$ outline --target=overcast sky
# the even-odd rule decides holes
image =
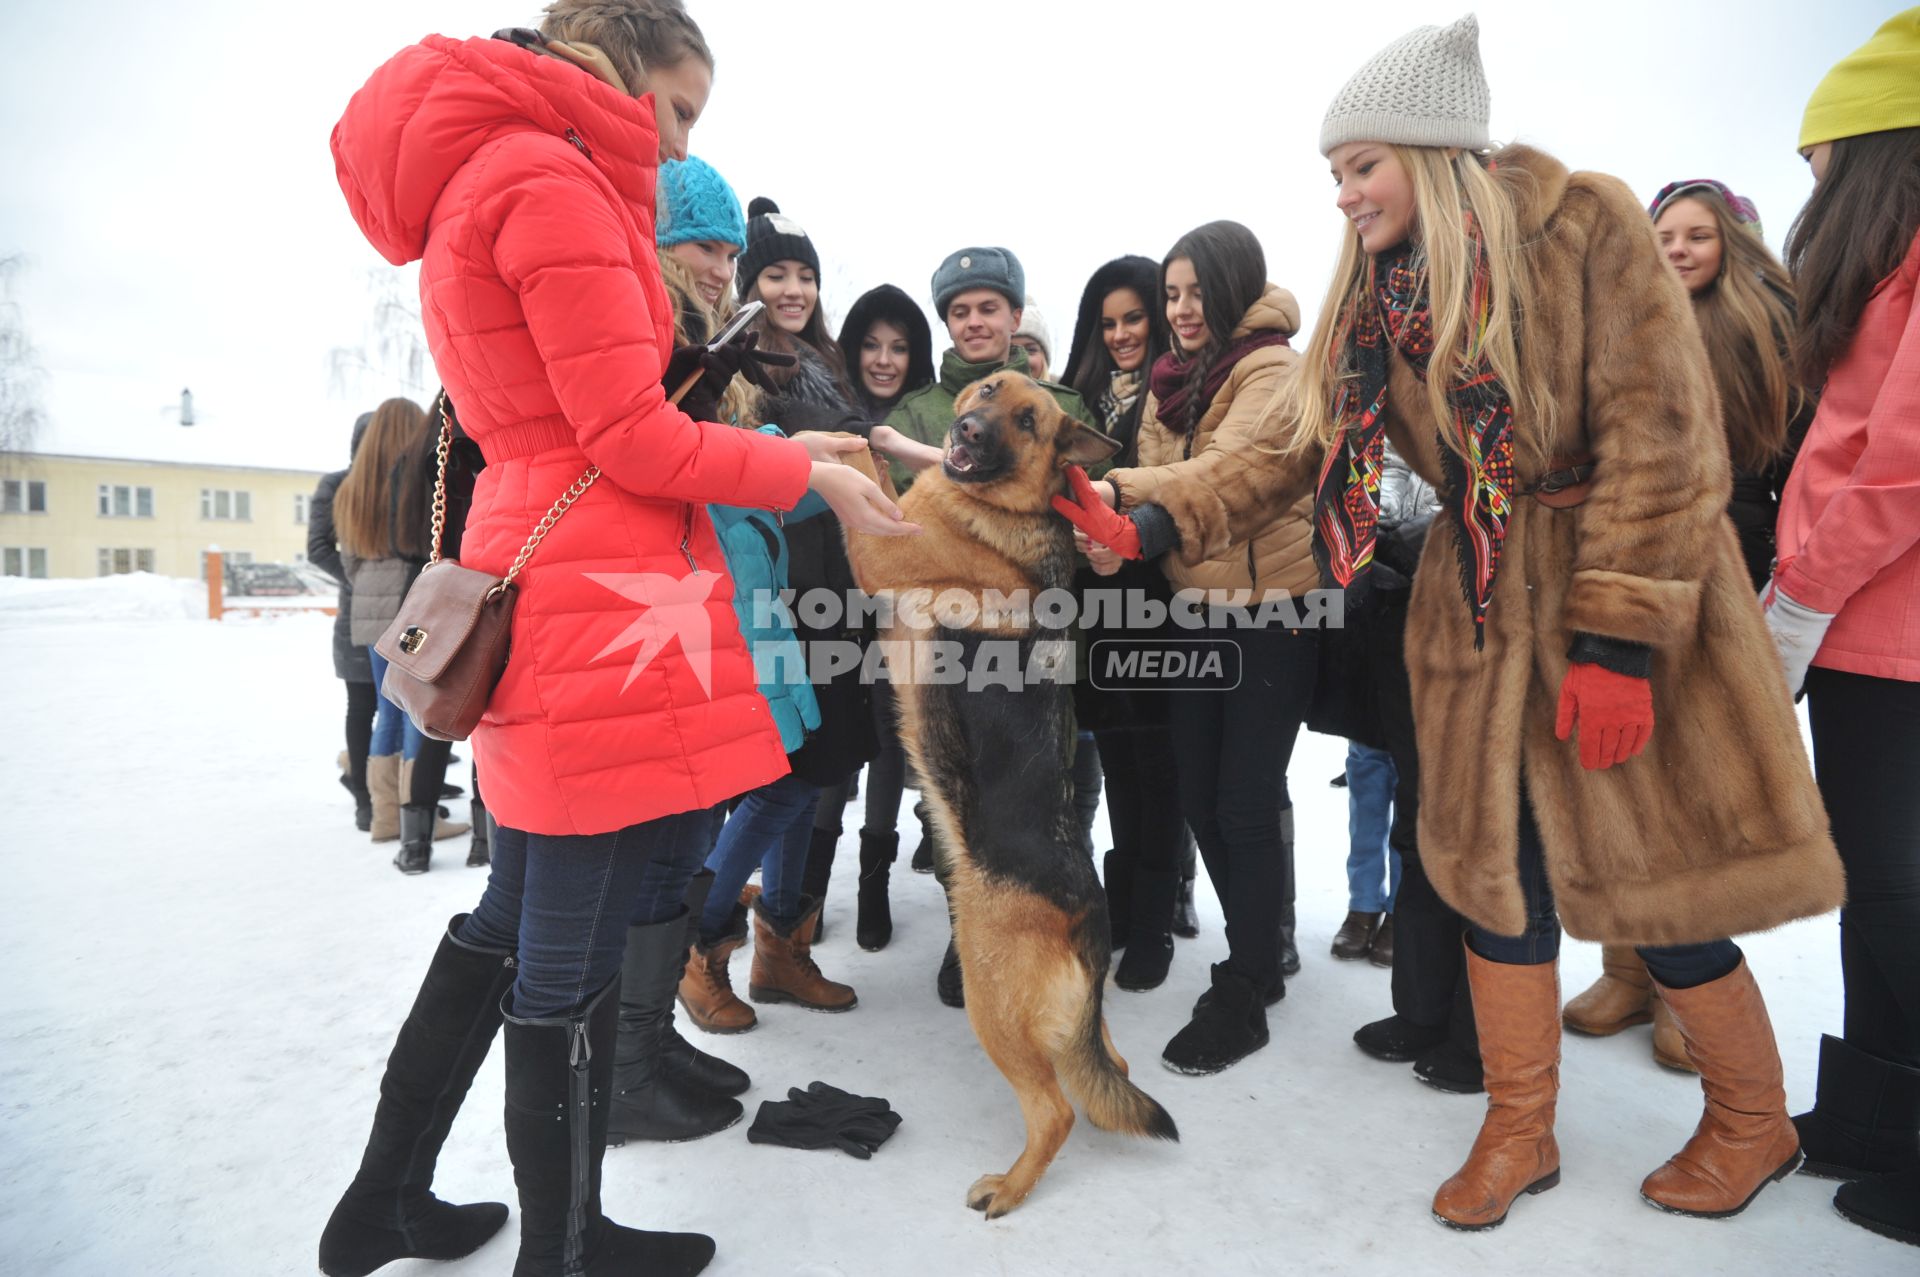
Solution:
[[[1184,230],[1222,216],[1247,222],[1264,242],[1271,279],[1295,292],[1311,325],[1331,273],[1339,223],[1317,137],[1326,103],[1365,57],[1409,27],[1455,19],[1465,4],[1160,2],[984,4],[921,0],[690,0],[718,58],[715,92],[691,142],[747,199],[765,193],[808,229],[824,261],[824,299],[834,325],[861,290],[893,281],[930,306],[929,274],[946,252],[969,243],[1004,244],[1019,253],[1063,363],[1081,285],[1100,262],[1131,251],[1158,259]],[[249,0],[98,0],[74,5],[5,4],[0,20],[0,252],[29,258],[14,290],[46,371],[43,450],[321,468],[343,465],[352,416],[403,386],[375,375],[337,385],[329,352],[365,345],[384,266],[350,220],[334,178],[327,136],[350,95],[385,57],[431,31],[462,37],[535,20],[538,9],[440,0],[342,0],[294,7]],[[1776,252],[1812,181],[1794,147],[1806,96],[1833,62],[1865,41],[1898,1],[1611,4],[1478,3],[1495,138],[1538,144],[1571,165],[1618,174],[1644,198],[1674,178],[1715,176],[1756,201]],[[201,424],[184,430],[169,413],[183,385],[194,390]]]

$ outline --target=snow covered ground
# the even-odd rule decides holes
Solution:
[[[444,922],[478,898],[483,872],[462,868],[464,845],[445,844],[428,876],[403,879],[351,824],[351,803],[332,778],[344,697],[331,675],[325,617],[195,621],[188,587],[126,578],[110,583],[0,583],[0,940],[13,965],[0,985],[0,1272],[47,1275],[311,1273],[320,1226],[358,1160],[385,1055]],[[1643,1205],[1636,1185],[1686,1138],[1700,1110],[1697,1083],[1654,1066],[1644,1028],[1605,1040],[1566,1040],[1559,1128],[1566,1177],[1492,1234],[1454,1234],[1429,1219],[1430,1194],[1467,1152],[1484,1102],[1435,1092],[1351,1045],[1352,1029],[1389,1011],[1386,972],[1326,956],[1344,909],[1345,795],[1325,784],[1343,766],[1340,742],[1304,736],[1290,772],[1299,813],[1300,943],[1306,966],[1272,1016],[1273,1045],[1223,1075],[1196,1080],[1164,1071],[1156,1058],[1224,949],[1217,906],[1203,891],[1201,939],[1181,943],[1170,982],[1155,993],[1108,992],[1113,1035],[1141,1081],[1178,1119],[1180,1145],[1135,1142],[1079,1125],[1039,1190],[1016,1214],[990,1224],[962,1204],[973,1178],[1009,1165],[1023,1138],[1012,1094],[932,986],[946,931],[935,882],[897,867],[894,944],[872,955],[852,944],[855,810],[836,874],[821,965],[859,990],[859,1009],[836,1017],[770,1006],[755,1033],[705,1044],[753,1072],[749,1108],[817,1078],[891,1100],[906,1122],[873,1161],[748,1145],[744,1125],[697,1143],[610,1150],[604,1191],[609,1215],[631,1225],[701,1229],[719,1239],[718,1275],[1274,1273],[1913,1274],[1916,1252],[1848,1225],[1829,1208],[1833,1185],[1799,1176],[1769,1189],[1735,1222],[1681,1220]],[[1818,1035],[1840,1024],[1834,922],[1822,918],[1745,942],[1783,1044],[1790,1103],[1811,1103]],[[441,1160],[439,1189],[452,1200],[514,1199],[499,1126],[502,1080],[497,1049],[482,1071]],[[513,1227],[461,1265],[395,1264],[389,1274],[505,1274],[513,1262]],[[1568,943],[1562,984],[1576,992],[1598,972],[1597,947]]]

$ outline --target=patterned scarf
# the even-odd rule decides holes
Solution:
[[[1368,283],[1375,305],[1361,305],[1350,321],[1350,365],[1358,375],[1342,381],[1332,409],[1339,432],[1322,468],[1316,492],[1314,549],[1325,583],[1347,589],[1349,607],[1363,606],[1376,550],[1389,352],[1396,349],[1424,383],[1434,347],[1433,321],[1425,268],[1405,246],[1374,258]],[[1471,302],[1475,335],[1471,375],[1446,393],[1459,450],[1442,434],[1438,444],[1447,496],[1442,504],[1455,530],[1463,593],[1473,617],[1476,650],[1480,650],[1514,492],[1512,402],[1479,344],[1486,327],[1490,281],[1484,245],[1471,214],[1466,222],[1476,250]]]

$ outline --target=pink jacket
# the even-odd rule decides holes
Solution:
[[[1916,238],[1901,266],[1872,293],[1850,346],[1830,371],[1818,410],[1784,492],[1777,528],[1778,560],[1774,583],[1788,596],[1817,611],[1837,614],[1812,664],[1823,668],[1920,683],[1920,305],[1916,305],[1916,286],[1920,279],[1920,236]]]

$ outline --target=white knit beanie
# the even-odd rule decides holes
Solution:
[[[1037,342],[1045,353],[1048,361],[1052,361],[1052,346],[1049,329],[1042,314],[1030,297],[1023,309],[1022,322],[1013,336],[1018,337],[1027,337]]]
[[[1395,40],[1366,63],[1337,94],[1324,118],[1320,139],[1323,156],[1347,142],[1366,141],[1416,146],[1485,149],[1489,144],[1490,95],[1478,48],[1478,19],[1470,13],[1447,27],[1423,26]]]

